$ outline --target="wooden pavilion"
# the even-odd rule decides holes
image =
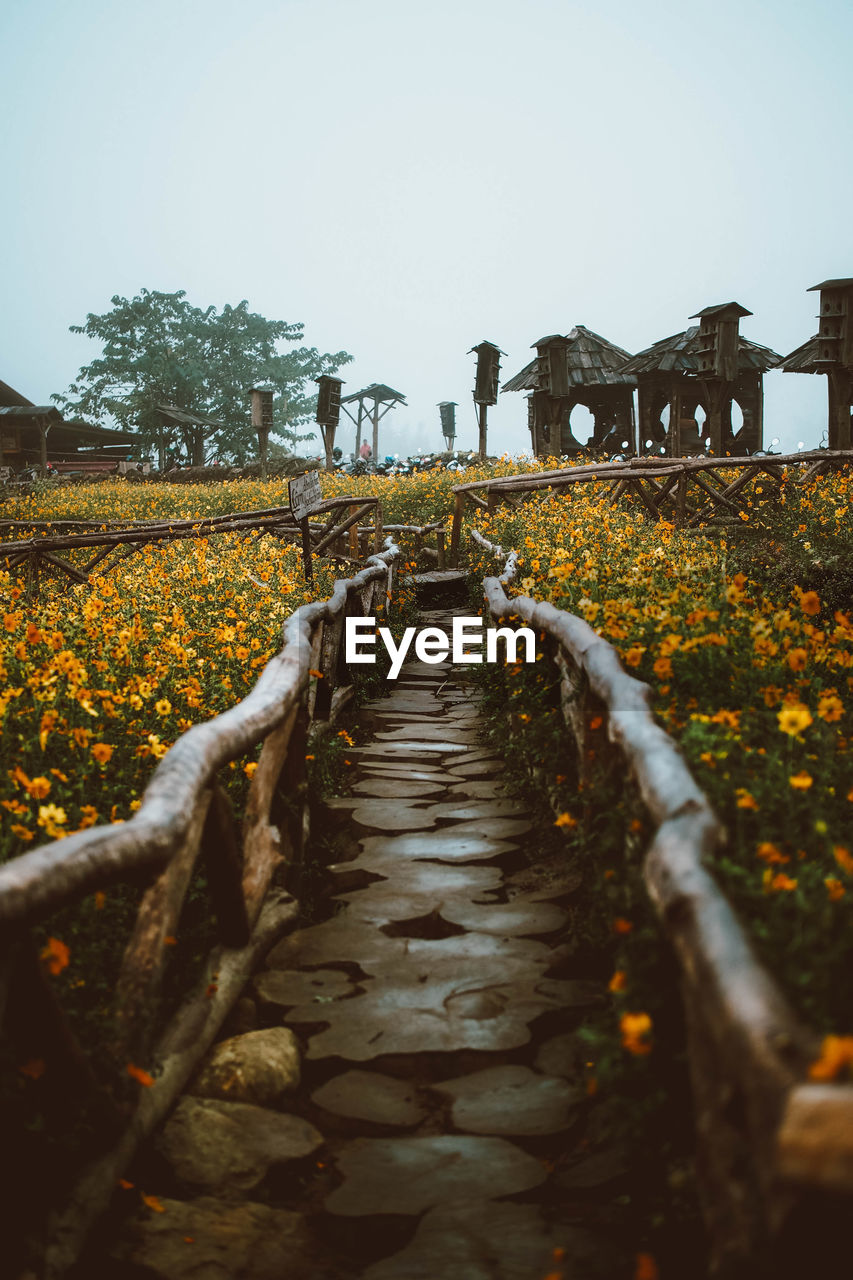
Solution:
[[[378,461],[378,439],[379,423],[388,411],[398,404],[406,405],[406,400],[403,394],[384,384],[372,384],[360,390],[340,399],[340,406],[356,426],[355,457],[359,454],[363,427],[368,421],[372,427],[372,456],[374,461]],[[357,416],[348,408],[349,404],[357,405]]]
[[[853,449],[853,278],[826,280],[807,291],[820,291],[819,332],[787,356],[778,367],[783,371],[827,375],[828,393],[828,449]]]
[[[636,378],[624,369],[630,354],[582,325],[577,325],[566,335],[547,335],[534,344],[537,357],[503,385],[502,392],[528,390],[528,423],[533,451],[537,457],[558,454],[574,455],[588,448],[610,452],[635,453],[635,431],[633,397]],[[585,447],[574,436],[571,429],[571,414],[576,405],[583,405],[592,413],[594,421],[592,441]]]
[[[752,314],[735,302],[706,308],[695,316],[701,323],[659,341],[628,360],[622,371],[636,376],[638,389],[639,453],[678,456],[702,453],[706,450],[716,456],[757,453],[763,446],[763,373],[776,365],[780,358],[775,352],[739,335],[739,318]],[[739,404],[744,422],[736,432],[732,426],[732,403]],[[703,428],[699,427],[696,414],[700,407],[705,417]],[[668,424],[663,421],[664,410],[669,409]]]

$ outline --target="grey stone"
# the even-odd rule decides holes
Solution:
[[[208,1196],[185,1202],[162,1198],[162,1213],[143,1208],[126,1226],[120,1241],[111,1256],[114,1260],[148,1268],[153,1280],[284,1280],[310,1280],[317,1275],[317,1262],[304,1219],[298,1213],[250,1202],[231,1204]]]
[[[541,1162],[502,1139],[459,1136],[440,1136],[420,1138],[361,1139],[344,1146],[336,1164],[345,1181],[325,1201],[326,1211],[343,1216],[362,1216],[388,1214],[416,1215],[433,1205],[455,1203],[460,1196],[477,1197],[510,1195],[528,1190],[544,1181],[547,1174]]]
[[[302,1118],[242,1103],[225,1102],[184,1095],[154,1143],[179,1178],[188,1183],[211,1190],[221,1189],[250,1191],[262,1181],[271,1166],[305,1158],[323,1146],[323,1136]]]
[[[426,1114],[423,1105],[416,1100],[415,1089],[410,1083],[375,1072],[353,1070],[334,1077],[312,1094],[312,1103],[337,1116],[402,1128],[412,1127],[420,1122]]]
[[[585,1096],[581,1091],[571,1089],[564,1080],[540,1075],[521,1065],[501,1065],[431,1086],[437,1092],[449,1095],[453,1100],[452,1116],[453,1124],[464,1131],[483,1134],[536,1136],[560,1132],[574,1121]]]

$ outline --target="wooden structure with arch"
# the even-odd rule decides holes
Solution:
[[[547,335],[533,344],[538,356],[503,385],[502,392],[528,390],[528,424],[535,456],[576,455],[588,447],[609,452],[635,453],[635,431],[633,397],[636,378],[624,370],[630,354],[582,325],[577,325],[566,335]],[[571,413],[578,404],[589,409],[594,419],[593,437],[588,446],[582,445],[571,432]]]
[[[715,456],[756,454],[763,446],[763,374],[781,359],[773,350],[748,340],[739,334],[739,320],[751,313],[735,302],[703,309],[693,317],[701,323],[655,343],[624,363],[623,372],[636,376],[638,391],[639,454],[688,455],[709,452]],[[737,430],[732,425],[732,403],[739,405],[744,420]],[[700,408],[704,419],[701,428],[696,414]],[[662,417],[668,409],[668,423]]]

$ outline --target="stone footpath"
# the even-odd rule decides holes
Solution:
[[[329,868],[333,882],[330,918],[287,937],[273,950],[240,1010],[246,1029],[219,1045],[157,1139],[140,1172],[157,1198],[130,1221],[109,1256],[116,1275],[223,1280],[562,1280],[620,1274],[604,1230],[594,1233],[586,1196],[620,1175],[618,1155],[598,1147],[587,1116],[582,1056],[572,1031],[603,995],[600,985],[560,976],[567,916],[559,904],[576,884],[569,867],[542,880],[531,871],[536,852],[526,847],[532,816],[501,787],[502,762],[480,744],[477,702],[461,668],[410,662],[385,697],[370,704],[363,715],[376,730],[368,744],[353,750],[353,795],[330,802],[328,816],[340,860]],[[447,610],[423,614],[423,624],[449,626]]]

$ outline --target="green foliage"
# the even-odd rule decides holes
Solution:
[[[163,402],[209,418],[219,426],[181,428],[182,442],[193,464],[204,463],[206,452],[243,461],[258,448],[250,417],[249,389],[260,383],[276,388],[273,433],[289,442],[312,437],[296,435],[294,427],[310,420],[316,399],[304,385],[321,374],[332,374],[353,358],[344,351],[322,355],[317,349],[302,346],[282,352],[279,344],[298,342],[303,336],[303,325],[268,319],[249,310],[248,302],[202,309],[189,303],[183,290],[167,293],[144,289],[132,300],[114,295],[110,312],[88,315],[85,324],[70,329],[102,343],[103,354],[81,369],[68,394],[53,396],[66,414],[109,419],[125,431],[138,431],[145,446],[175,443],[175,427],[165,426],[154,405]]]

